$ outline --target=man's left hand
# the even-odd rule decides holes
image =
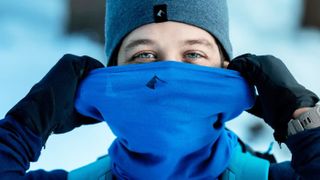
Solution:
[[[253,108],[249,112],[262,118],[275,130],[275,139],[280,142],[284,141],[287,135],[287,123],[295,116],[306,111],[305,107],[313,107],[319,100],[316,94],[315,94],[298,83],[281,60],[273,56],[268,55],[264,56],[258,56],[250,54],[244,54],[232,60],[226,68],[238,71],[247,79],[249,83],[256,86],[259,95]]]

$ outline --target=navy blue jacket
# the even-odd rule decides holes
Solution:
[[[37,161],[40,155],[41,147],[41,139],[32,132],[28,128],[24,127],[15,120],[9,117],[8,117],[0,121],[0,179],[42,179],[40,180],[49,179],[67,179],[68,172],[64,170],[45,171],[43,170],[32,171],[26,172],[29,168],[31,162]],[[269,171],[269,179],[320,179],[320,128],[299,133],[289,138],[286,143],[292,154],[292,161],[274,164],[271,165]]]

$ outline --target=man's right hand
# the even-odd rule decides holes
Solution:
[[[51,133],[64,133],[69,131],[84,124],[89,124],[98,122],[98,121],[81,115],[74,109],[74,99],[77,88],[80,82],[91,70],[104,67],[99,61],[87,56],[78,56],[67,54],[62,57],[58,62],[46,75],[42,80],[33,86],[28,94],[9,111],[6,115],[12,117],[33,131],[37,135],[41,137],[43,146]]]

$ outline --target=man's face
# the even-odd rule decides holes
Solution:
[[[218,46],[214,38],[206,31],[197,27],[177,22],[166,22],[162,23],[154,23],[142,26],[132,32],[123,40],[118,55],[118,65],[142,63],[152,62],[165,60],[169,60],[194,64],[212,67],[221,67],[222,59]]]

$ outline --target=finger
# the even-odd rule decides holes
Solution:
[[[243,77],[252,85],[257,85],[257,83],[261,83],[261,81],[264,81],[263,74],[263,70],[262,70],[258,60],[255,55],[247,54],[243,55],[242,55],[232,60],[229,64],[227,68],[233,70],[240,72]]]
[[[82,56],[81,58],[82,62],[80,66],[81,66],[81,71],[79,77],[82,78],[86,76],[87,76],[88,73],[93,70],[98,68],[102,68],[105,66],[102,63],[95,59],[88,56]]]
[[[86,116],[83,115],[79,113],[77,113],[76,116],[76,118],[75,118],[80,125],[83,125],[94,124],[102,122],[101,120],[96,119]]]
[[[97,68],[103,68],[104,66],[101,62],[91,57],[87,56],[82,56],[83,60],[84,58],[86,62],[86,69],[84,70],[89,71],[90,71]],[[87,73],[86,71],[85,73]]]

